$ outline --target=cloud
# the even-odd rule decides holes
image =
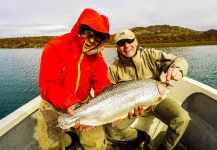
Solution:
[[[0,26],[1,30],[0,31],[0,35],[5,35],[1,37],[11,37],[28,36],[41,36],[52,35],[56,36],[62,34],[63,34],[70,31],[69,27],[64,25],[60,25],[42,24],[29,24],[25,25],[19,24],[15,24],[8,26],[6,25]],[[8,32],[5,32],[6,31]]]
[[[162,24],[177,25],[191,28],[197,30],[207,30],[211,28],[217,29],[217,1],[215,0],[165,0],[164,1],[156,0],[149,1],[145,0],[95,0],[87,1],[73,0],[65,0],[61,1],[57,0],[6,0],[0,0],[1,3],[0,8],[0,37],[21,36],[31,36],[44,34],[45,35],[56,35],[65,33],[70,31],[83,9],[87,7],[93,8],[102,14],[105,14],[110,19],[111,33],[116,32],[121,29],[139,26],[148,26],[158,24]]]

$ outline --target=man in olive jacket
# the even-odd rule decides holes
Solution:
[[[114,38],[115,42],[117,46],[118,58],[110,65],[108,75],[112,83],[116,83],[124,81],[140,79],[145,78],[149,78],[163,81],[170,85],[172,79],[173,80],[177,81],[187,74],[188,64],[184,58],[175,56],[164,52],[153,49],[145,49],[139,46],[138,42],[133,32],[129,30],[125,29],[117,33]],[[135,119],[134,117],[137,116],[142,115],[147,112],[156,117],[166,124],[168,126],[165,137],[162,142],[159,149],[173,149],[176,145],[180,139],[187,127],[190,119],[188,113],[174,100],[167,98],[152,108],[144,110],[142,106],[136,107],[133,111],[128,113],[128,118],[121,121],[121,123],[114,127],[107,127],[108,135],[112,138],[122,140],[134,140],[137,135],[137,130],[128,128]],[[159,145],[151,145],[150,143],[149,148],[156,149]]]

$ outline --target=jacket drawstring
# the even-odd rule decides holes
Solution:
[[[76,83],[76,87],[74,93],[76,93],[77,92],[80,80],[81,73],[80,66],[82,61],[84,57],[84,54],[82,53],[79,60],[77,68],[78,70],[78,74]]]

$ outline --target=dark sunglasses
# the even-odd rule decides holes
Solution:
[[[98,42],[104,42],[106,39],[106,35],[102,33],[94,31],[94,30],[87,26],[82,26],[84,27],[81,27],[80,31],[80,35],[88,39],[95,37],[94,38],[97,43]]]
[[[130,44],[134,42],[135,39],[125,39],[118,41],[116,44],[120,47],[124,46],[126,42],[127,43]]]

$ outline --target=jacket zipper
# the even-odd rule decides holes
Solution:
[[[136,77],[136,79],[139,79],[138,74],[136,67],[136,66],[132,60],[133,64],[133,66],[135,71]]]
[[[82,53],[79,60],[77,67],[78,71],[78,74],[76,83],[76,87],[74,93],[76,93],[77,92],[80,80],[81,73],[80,66],[84,56],[84,54]]]

